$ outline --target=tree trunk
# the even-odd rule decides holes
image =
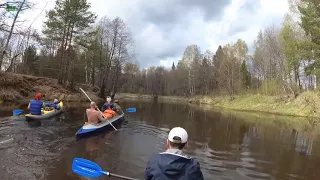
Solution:
[[[6,51],[9,45],[10,39],[11,39],[15,24],[20,13],[24,4],[25,4],[26,0],[23,0],[17,11],[17,12],[12,23],[8,37],[3,51],[0,54],[0,72],[1,70],[4,56],[6,53]]]

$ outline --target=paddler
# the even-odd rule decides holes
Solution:
[[[51,102],[53,103],[49,103],[45,105],[48,107],[50,107],[58,110],[62,109],[61,108],[59,103],[61,102],[57,99],[55,99]]]
[[[41,108],[46,106],[44,104],[42,100],[41,102],[41,94],[39,93],[37,93],[32,101],[31,99],[28,105],[28,109],[30,110],[30,114],[35,115],[41,115],[42,113]]]
[[[116,113],[120,115],[121,114],[123,113],[121,106],[119,104],[119,100],[117,99],[114,100],[114,104],[116,111]]]
[[[189,180],[204,180],[203,175],[200,168],[200,164],[194,159],[187,156],[182,153],[182,149],[187,145],[188,137],[186,130],[180,127],[174,127],[169,133],[167,141],[167,150],[154,156],[149,159],[144,175],[144,179],[147,180],[163,179],[172,180],[180,179]]]
[[[114,111],[116,111],[116,110],[115,106],[111,103],[111,99],[112,100],[110,96],[107,96],[105,104],[102,106],[101,111],[103,112],[108,109],[110,109]]]
[[[86,112],[89,125],[90,124],[97,124],[105,120],[106,120],[99,111],[96,110],[97,106],[95,102],[91,102],[90,104],[90,108],[85,110],[87,111]]]

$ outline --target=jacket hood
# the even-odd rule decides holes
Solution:
[[[145,172],[145,179],[148,180],[156,180],[160,179],[175,180],[203,180],[203,176],[200,167],[199,163],[193,159],[183,154],[181,150],[175,149],[169,149],[165,152],[161,153],[154,156],[149,160],[148,165]]]
[[[186,173],[185,172],[185,171],[189,165],[191,159],[188,158],[182,155],[170,153],[169,152],[165,152],[160,154],[167,154],[164,156],[160,156],[158,163],[159,168],[162,172],[164,174],[168,177],[179,177]]]

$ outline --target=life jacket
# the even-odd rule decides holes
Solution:
[[[31,100],[30,103],[30,114],[35,115],[39,115],[43,114],[41,112],[42,105],[44,103],[40,100]]]
[[[108,109],[103,112],[103,114],[107,117],[105,118],[109,118],[107,119],[111,118],[116,115],[116,112],[114,111],[110,108],[108,108]]]

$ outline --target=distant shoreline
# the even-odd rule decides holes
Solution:
[[[262,112],[283,115],[306,117],[320,117],[320,98],[316,91],[306,91],[294,98],[286,97],[281,98],[278,96],[266,96],[255,94],[237,95],[234,100],[231,100],[230,96],[194,96],[189,98],[180,96],[157,96],[157,100],[180,102],[202,105],[207,105],[213,108],[221,108],[240,111]],[[69,90],[58,84],[57,80],[43,77],[38,77],[20,74],[10,73],[4,73],[0,72],[0,104],[4,102],[12,102],[21,104],[26,103],[34,97],[35,93],[40,93],[44,96],[43,100],[50,101],[56,98],[62,101],[69,102],[87,102],[89,101],[86,96],[79,91]],[[92,100],[98,103],[105,101],[97,96],[97,89],[92,88],[90,85],[82,84],[77,84],[74,89],[83,88]],[[117,93],[114,98],[125,99],[132,99],[136,100],[143,99],[154,99],[154,96],[150,95],[145,95],[125,93]]]
[[[293,116],[304,117],[320,117],[320,99],[316,92],[309,91],[301,94],[296,98],[292,98],[282,99],[278,96],[266,96],[255,94],[240,95],[236,96],[234,100],[231,100],[230,96],[196,96],[188,98],[187,97],[171,96],[158,96],[157,99],[167,101],[182,102],[194,104],[205,105],[211,106],[213,108],[219,108],[240,111],[254,112],[269,113],[279,115]],[[151,99],[155,98],[151,95],[143,95],[127,93],[117,93],[117,97],[123,99],[133,99],[137,100],[142,99]]]

